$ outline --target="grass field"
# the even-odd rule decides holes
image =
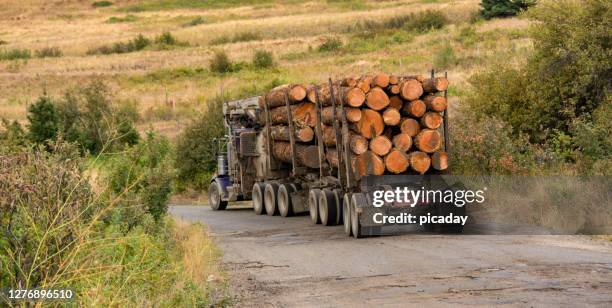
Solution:
[[[59,97],[65,90],[95,78],[105,79],[111,86],[117,101],[130,101],[137,104],[142,114],[140,129],[152,128],[172,138],[192,115],[202,110],[208,99],[223,90],[237,96],[254,94],[272,83],[324,81],[329,77],[383,70],[396,73],[425,73],[434,67],[441,70],[448,70],[452,83],[451,94],[460,98],[466,87],[466,79],[475,71],[492,61],[521,61],[532,46],[525,32],[530,23],[525,19],[515,18],[487,21],[474,21],[472,17],[478,9],[478,0],[408,0],[386,1],[347,0],[307,1],[211,1],[179,0],[113,1],[111,6],[92,5],[93,1],[27,0],[7,0],[0,3],[0,52],[26,48],[31,54],[29,59],[0,60],[0,116],[25,122],[27,106],[44,91]],[[426,10],[440,10],[447,18],[448,24],[441,29],[415,32],[405,28],[389,29],[364,34],[362,25],[372,21],[381,21]],[[170,46],[153,45],[136,52],[103,55],[87,52],[102,46],[131,40],[140,34],[151,39],[168,30],[181,44]],[[224,74],[213,73],[208,68],[212,54],[219,49],[225,50],[232,61],[243,63],[241,71]],[[269,69],[256,69],[249,65],[255,49],[272,51],[277,65]],[[317,48],[330,37],[340,39],[343,45],[336,50],[322,52]],[[59,57],[36,57],[40,50],[51,46],[62,51]]]

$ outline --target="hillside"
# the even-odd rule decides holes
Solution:
[[[0,50],[28,49],[31,59],[0,60],[0,113],[3,117],[25,122],[27,105],[44,91],[59,97],[65,90],[95,78],[102,78],[112,86],[116,100],[136,104],[142,116],[139,126],[143,129],[151,127],[172,137],[195,111],[202,111],[207,100],[223,90],[234,96],[252,95],[278,83],[320,81],[332,76],[353,72],[357,74],[381,70],[399,73],[425,73],[433,67],[449,71],[452,81],[451,96],[461,96],[465,89],[467,77],[490,61],[520,59],[531,47],[525,31],[529,24],[527,20],[516,18],[487,21],[472,19],[478,8],[478,0],[446,1],[442,0],[354,1],[329,0],[325,1],[171,1],[159,0],[137,1],[111,1],[113,5],[100,7],[89,2],[73,1],[8,0],[0,4]],[[102,47],[132,40],[140,34],[152,41],[164,32],[169,32],[179,42],[175,44],[152,44],[139,51],[117,54],[91,54]],[[446,17],[445,26],[439,30],[416,31],[401,23],[402,17],[427,10],[441,11]],[[237,65],[235,72],[220,74],[209,71],[209,63],[215,50],[224,50]],[[267,50],[273,53],[276,67],[256,70],[250,63],[255,50]],[[41,50],[49,47],[62,51],[59,57],[37,57]],[[319,50],[320,45],[333,38],[341,40],[342,44],[327,51]],[[372,27],[377,22],[383,26]]]

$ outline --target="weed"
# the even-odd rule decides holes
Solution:
[[[27,60],[27,59],[31,58],[31,51],[27,49],[12,49],[10,50],[4,50],[0,51],[0,60],[12,60],[23,59]]]
[[[100,7],[108,7],[113,5],[113,2],[108,1],[104,0],[102,1],[97,1],[92,3],[92,6],[97,8]]]
[[[114,16],[107,19],[106,23],[117,23],[134,22],[138,19],[137,18],[135,15],[129,14],[122,17],[116,17]]]
[[[269,68],[274,66],[274,60],[273,55],[271,52],[264,50],[257,50],[254,55],[253,58],[252,63],[255,68],[263,69],[265,68]]]
[[[62,52],[58,47],[46,47],[35,51],[35,53],[36,57],[40,58],[53,57],[61,57],[63,53]]]
[[[226,73],[231,72],[233,67],[233,63],[230,60],[225,51],[221,50],[217,50],[214,54],[213,58],[210,63],[210,70],[213,72],[222,73]]]
[[[210,44],[213,45],[218,45],[230,43],[244,42],[248,41],[261,40],[262,38],[261,34],[258,32],[247,31],[247,32],[236,33],[233,37],[230,37],[226,35],[221,36],[211,40]]]
[[[327,37],[321,45],[319,45],[318,50],[320,52],[330,52],[338,50],[343,46],[343,43],[339,38],[335,37]]]

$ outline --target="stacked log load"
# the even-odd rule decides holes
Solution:
[[[291,163],[292,154],[289,135],[293,134],[296,145],[296,161],[299,165],[312,168],[319,168],[318,150],[316,145],[317,97],[320,101],[321,137],[327,162],[334,168],[339,168],[336,136],[339,136],[334,129],[334,119],[337,119],[336,128],[341,128],[339,104],[342,104],[349,130],[348,149],[350,153],[350,165],[355,176],[415,173],[422,174],[435,170],[441,171],[448,168],[448,154],[442,150],[443,137],[440,131],[443,124],[443,113],[447,107],[447,100],[442,93],[448,88],[448,80],[443,77],[427,78],[421,75],[403,77],[381,73],[373,75],[367,75],[356,78],[349,77],[329,83],[307,86],[295,84],[277,87],[260,97],[259,103],[262,110],[267,107],[271,124],[270,133],[273,156],[280,161]],[[286,97],[290,105],[291,116],[294,124],[292,133],[289,124],[289,116],[286,106]],[[333,105],[332,91],[336,101],[335,109]]]

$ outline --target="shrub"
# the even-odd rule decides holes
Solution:
[[[113,5],[113,3],[109,1],[104,0],[102,1],[97,1],[92,3],[92,6],[95,7],[108,7]]]
[[[165,32],[155,38],[155,43],[165,45],[175,45],[179,42],[178,41],[170,32]]]
[[[183,186],[190,185],[200,189],[207,187],[210,179],[206,176],[211,174],[214,170],[216,166],[215,146],[213,140],[224,136],[223,115],[222,106],[224,98],[218,96],[208,101],[206,111],[200,116],[189,124],[181,133],[178,138],[176,149],[176,167],[178,171],[178,180]]]
[[[458,60],[455,54],[453,47],[447,42],[441,49],[437,51],[434,57],[433,63],[435,68],[442,69],[447,69],[457,64]]]
[[[111,45],[106,45],[95,48],[88,50],[87,54],[110,54],[117,53],[119,54],[124,53],[128,53],[142,50],[151,44],[150,40],[141,34],[140,34],[135,38],[126,42],[117,42]]]
[[[54,140],[57,135],[59,124],[59,117],[52,101],[50,97],[46,95],[43,95],[32,105],[28,109],[28,113],[27,117],[29,122],[28,129],[28,138],[34,143],[42,144],[50,140]]]
[[[128,14],[123,17],[119,17],[113,16],[109,18],[106,22],[109,23],[116,23],[133,22],[137,20],[137,17],[131,14]]]
[[[209,66],[210,70],[210,71],[220,73],[227,73],[232,71],[232,67],[233,65],[226,53],[222,50],[217,50],[214,54]]]
[[[40,58],[53,57],[61,57],[62,55],[62,50],[57,47],[46,47],[41,49],[40,49],[35,52],[36,56],[36,57]]]
[[[205,21],[203,17],[199,16],[197,17],[196,17],[190,21],[184,24],[183,23],[183,27],[191,27],[199,25],[205,23]]]
[[[262,69],[267,68],[269,68],[274,66],[274,62],[273,55],[271,52],[264,50],[257,50],[254,55],[253,58],[252,63],[254,67]]]
[[[227,35],[223,35],[212,40],[211,40],[210,44],[213,45],[218,45],[230,43],[244,42],[248,41],[261,40],[262,36],[259,32],[247,31],[245,32],[237,33],[232,37],[231,38]]]
[[[0,45],[4,45],[8,44],[8,42],[4,40],[0,39]]]
[[[320,52],[328,52],[335,51],[339,49],[343,46],[343,43],[339,38],[335,37],[327,37],[321,45],[319,45],[318,50]]]
[[[9,50],[4,50],[0,51],[0,60],[8,60],[27,59],[31,58],[31,54],[30,50],[26,49],[13,49]]]
[[[449,22],[446,16],[442,12],[438,11],[430,10],[413,14],[411,14],[409,19],[401,26],[406,30],[420,33],[443,28]]]
[[[522,11],[526,10],[537,2],[534,0],[482,0],[480,4],[482,8],[480,12],[485,19],[489,19],[497,17],[503,17],[514,16]]]
[[[473,114],[493,116],[509,124],[515,136],[526,135],[532,143],[545,145],[570,162],[578,161],[586,154],[594,167],[598,161],[608,161],[610,152],[609,143],[601,142],[602,131],[609,131],[609,126],[599,120],[599,110],[609,110],[611,102],[609,91],[612,78],[612,65],[607,52],[611,39],[609,29],[609,16],[612,5],[609,1],[562,1],[558,2],[546,2],[534,9],[531,15],[536,21],[531,32],[535,48],[523,67],[515,68],[498,65],[473,76],[470,82],[475,89],[467,101]],[[592,149],[584,143],[592,141],[596,146]]]
[[[27,145],[27,141],[28,142],[26,133],[20,123],[15,120],[13,122],[9,122],[7,119],[2,118],[1,121],[2,125],[2,129],[0,129],[0,147],[12,152]]]

